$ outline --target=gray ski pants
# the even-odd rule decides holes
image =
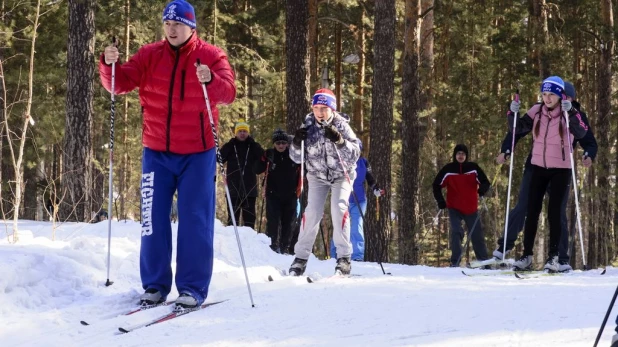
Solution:
[[[350,240],[350,223],[348,211],[349,199],[352,189],[352,187],[345,177],[338,178],[332,183],[318,178],[313,175],[307,174],[308,188],[308,202],[302,218],[302,222],[298,240],[294,248],[295,257],[307,260],[312,252],[312,250],[319,228],[319,224],[322,219],[325,201],[330,189],[331,192],[331,212],[333,228],[333,238],[336,248],[336,252],[339,257],[350,257],[352,252],[352,246]]]

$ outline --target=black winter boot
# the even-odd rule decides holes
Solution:
[[[335,272],[343,275],[347,275],[350,274],[351,270],[351,265],[350,258],[348,257],[337,258],[337,264],[335,270]]]

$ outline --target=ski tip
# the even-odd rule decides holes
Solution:
[[[270,274],[268,277],[268,281],[271,282],[275,281],[274,280],[272,276]]]
[[[314,283],[313,279],[312,279],[308,276],[307,275],[306,279],[308,283]]]
[[[607,274],[606,273],[607,268],[606,270],[606,268],[604,269],[603,270],[600,274],[601,275]]]
[[[526,278],[521,276],[516,272],[514,272],[514,276],[519,279],[524,279]]]
[[[131,331],[124,328],[120,327],[118,328],[119,332],[124,333],[128,333]]]
[[[87,322],[82,320],[81,322],[80,320],[80,324],[84,326],[86,326],[91,325]]]
[[[469,274],[467,274],[463,269],[461,272],[463,275],[471,277]]]

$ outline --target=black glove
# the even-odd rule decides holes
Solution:
[[[325,137],[328,139],[332,142],[338,145],[342,145],[344,143],[344,139],[343,139],[341,134],[336,127],[331,124],[324,126],[325,132]]]
[[[488,189],[489,188],[479,188],[478,191],[479,196],[482,197],[487,193]]]
[[[446,202],[443,200],[441,201],[439,201],[438,203],[438,207],[441,211],[441,209],[445,209],[447,206]]]
[[[293,140],[293,144],[298,147],[302,146],[301,145],[301,142],[306,140],[307,138],[307,130],[308,129],[300,127],[302,128],[297,129]]]
[[[271,163],[274,163],[274,151],[266,151],[266,156],[267,160]]]

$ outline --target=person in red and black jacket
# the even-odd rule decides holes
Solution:
[[[217,104],[231,104],[236,96],[234,73],[223,50],[200,39],[196,30],[196,21],[194,7],[186,1],[174,0],[166,5],[161,17],[165,39],[141,47],[127,62],[118,63],[119,51],[114,45],[107,46],[100,58],[99,71],[102,85],[114,94],[126,94],[138,88],[143,118],[143,145],[141,193],[142,226],[141,230],[140,273],[144,293],[139,300],[143,306],[163,304],[172,288],[172,235],[170,215],[174,193],[178,191],[178,217],[181,222],[178,227],[175,283],[180,296],[175,302],[177,307],[196,308],[206,299],[212,275],[214,226],[216,153],[214,138],[202,88],[204,84],[208,92],[214,127],[218,124]],[[112,91],[112,66],[115,66],[114,87]]]
[[[490,183],[485,174],[478,164],[468,161],[468,148],[462,144],[457,144],[453,152],[453,161],[442,168],[437,175],[433,183],[433,193],[439,209],[448,208],[450,223],[451,267],[457,267],[462,252],[461,245],[463,237],[463,230],[460,222],[464,220],[468,228],[476,258],[480,261],[488,259],[488,255],[480,220],[478,213],[478,196],[483,196],[490,189]],[[447,187],[447,198],[445,202],[441,189]]]

